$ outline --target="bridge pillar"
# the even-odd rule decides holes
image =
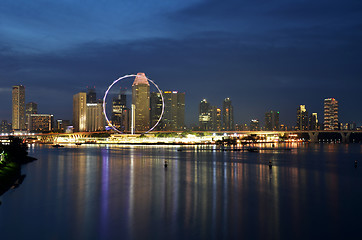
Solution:
[[[351,132],[340,132],[342,139],[342,143],[349,143],[349,138],[351,134]]]
[[[319,132],[308,132],[310,138],[310,142],[313,143],[318,143],[318,138]]]

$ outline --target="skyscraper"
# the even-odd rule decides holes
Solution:
[[[86,98],[87,94],[84,92],[80,92],[80,93],[73,95],[73,126],[74,132],[85,131],[86,131],[87,124],[86,120],[87,112]]]
[[[222,113],[221,109],[216,106],[212,106],[210,107],[211,125],[211,130],[216,131],[221,131],[222,127],[222,120],[221,113]]]
[[[185,128],[185,92],[182,93],[178,92],[177,93],[177,114],[176,129],[179,130],[184,130]]]
[[[132,88],[132,104],[134,107],[134,117],[135,131],[143,132],[149,130],[150,126],[150,86],[147,78],[144,73],[138,73],[133,83]]]
[[[270,111],[265,113],[265,130],[268,131],[275,131],[279,130],[279,112],[274,111]]]
[[[336,99],[332,98],[329,98],[324,100],[324,130],[337,130],[338,128],[339,123],[338,118],[338,102]]]
[[[112,99],[112,123],[115,127],[121,131],[128,131],[129,129],[129,110],[127,107],[127,97],[124,91],[121,90],[121,91],[117,96]]]
[[[199,107],[199,126],[200,130],[210,130],[211,126],[211,122],[210,105],[205,98],[200,102]]]
[[[37,114],[37,104],[33,102],[30,102],[26,104],[26,126],[27,130],[31,130],[29,124],[29,120],[31,119],[29,119],[31,114]]]
[[[158,92],[154,92],[150,93],[150,126],[154,126],[156,124],[160,117],[162,112],[162,101],[161,94]],[[157,126],[156,126],[155,130],[159,131],[164,129],[163,120],[162,118],[161,120]]]
[[[180,93],[176,91],[165,91],[163,94],[164,98],[165,108],[164,115],[162,121],[163,130],[170,131],[182,130],[184,127],[184,123],[185,101],[185,93]]]
[[[223,119],[223,130],[230,131],[234,130],[234,125],[233,112],[233,108],[232,103],[230,99],[231,98],[225,98],[225,100],[223,102],[223,110],[222,108],[223,114],[222,113]]]
[[[318,121],[317,113],[313,113],[310,115],[309,126],[309,130],[319,130]]]
[[[297,110],[297,119],[296,130],[308,130],[308,113],[306,109],[305,105],[300,105]]]
[[[96,103],[87,103],[86,106],[86,131],[99,131],[104,130],[105,123],[105,119],[103,113],[103,109],[101,101]]]
[[[26,129],[25,120],[25,87],[22,85],[17,85],[12,87],[12,126],[13,130],[24,130]]]

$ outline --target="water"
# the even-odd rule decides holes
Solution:
[[[36,157],[38,161],[25,165],[22,170],[26,177],[22,185],[0,197],[0,239],[7,239],[328,239],[354,239],[360,236],[359,224],[362,214],[362,144],[321,144],[319,145],[301,145],[291,151],[263,151],[259,153],[195,151],[195,147],[190,147],[185,151],[178,151],[176,146],[76,146],[56,149],[49,146],[32,146],[29,150],[29,155]],[[354,167],[354,160],[359,160],[359,167]],[[168,160],[168,168],[164,168],[164,159]],[[268,165],[271,159],[273,166],[271,170]]]

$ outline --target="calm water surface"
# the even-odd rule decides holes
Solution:
[[[301,145],[291,151],[265,151],[261,153],[196,151],[196,147],[190,147],[185,151],[177,151],[177,146],[69,146],[57,149],[47,146],[32,146],[29,150],[29,155],[36,157],[38,161],[25,165],[22,170],[26,177],[22,185],[0,197],[0,239],[265,239],[355,239],[361,237],[362,201],[362,144],[320,144],[318,145]],[[167,170],[163,166],[165,158],[169,163]],[[267,164],[270,160],[274,163],[271,170]],[[354,160],[359,160],[359,167],[354,167]]]

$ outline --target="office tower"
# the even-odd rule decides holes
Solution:
[[[87,96],[85,92],[80,92],[80,93],[73,95],[73,126],[74,132],[79,132],[86,131],[86,117],[87,113],[86,108],[87,110],[86,96]]]
[[[250,122],[250,130],[253,131],[259,131],[259,120],[257,119],[252,119]]]
[[[164,91],[163,93],[165,106],[164,113],[162,120],[162,130],[171,131],[183,130],[184,126],[185,104],[185,93],[180,93],[176,91]]]
[[[222,129],[222,120],[221,113],[222,113],[221,109],[216,106],[211,106],[210,108],[211,126],[211,130],[216,131],[221,131]]]
[[[318,120],[317,113],[313,113],[310,115],[309,124],[309,130],[319,130],[318,124]]]
[[[12,87],[12,126],[13,130],[24,130],[26,129],[25,122],[25,87],[22,85],[17,85]]]
[[[211,122],[210,105],[205,98],[200,102],[199,107],[199,126],[200,130],[210,130],[211,126]]]
[[[49,114],[30,114],[29,119],[29,130],[35,132],[48,132],[52,131],[53,127],[53,123],[54,119],[53,115]]]
[[[0,129],[0,133],[10,133],[12,129],[11,123],[7,123],[9,122],[6,120],[2,120],[1,122]]]
[[[308,113],[305,107],[305,105],[300,105],[297,110],[297,119],[296,130],[308,130]]]
[[[177,92],[177,114],[176,129],[179,130],[184,130],[185,128],[185,92],[181,93]]]
[[[124,91],[121,90],[121,91],[117,96],[112,99],[112,123],[118,130],[123,131],[129,131],[129,110],[127,107],[127,97]]]
[[[329,98],[324,100],[324,130],[337,130],[338,128],[338,102],[336,99],[332,98]]]
[[[274,111],[270,111],[265,113],[265,130],[268,131],[275,131],[279,130],[279,112]]]
[[[223,102],[223,110],[222,108],[223,114],[223,130],[230,131],[234,130],[233,110],[233,108],[231,100],[229,98],[225,98],[225,99]]]
[[[26,126],[27,130],[30,130],[29,123],[29,119],[31,114],[37,114],[37,104],[33,102],[30,102],[26,104]]]
[[[132,88],[132,103],[134,110],[134,125],[135,131],[142,132],[148,131],[150,127],[150,86],[147,78],[144,73],[138,73],[133,83]]]
[[[150,93],[150,126],[154,126],[156,124],[160,117],[162,112],[162,98],[160,93],[158,92],[154,92]],[[155,130],[159,131],[164,129],[163,120],[162,118],[161,120],[154,130]]]
[[[88,89],[87,94],[87,103],[97,103],[97,101],[95,87],[91,88],[86,88]]]
[[[103,113],[102,102],[97,102],[99,103],[87,103],[86,106],[86,131],[99,131],[104,130],[105,122],[104,114]]]

